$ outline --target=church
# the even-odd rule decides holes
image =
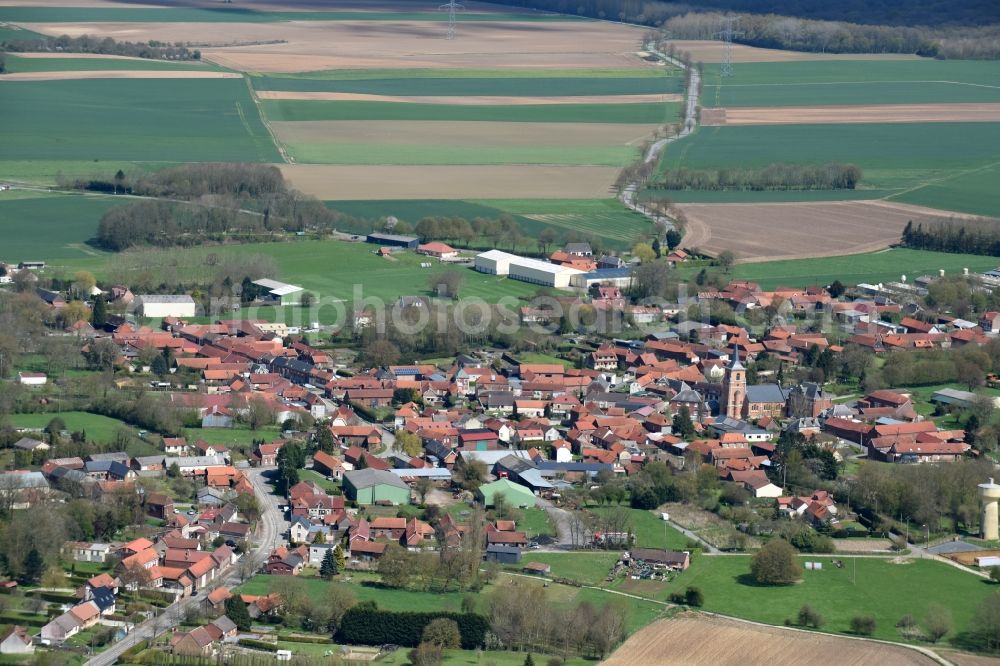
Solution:
[[[780,418],[784,416],[787,397],[786,392],[777,384],[767,384],[747,385],[746,370],[739,358],[738,350],[734,347],[731,360],[725,371],[719,405],[720,414],[732,418],[753,421],[765,416]]]

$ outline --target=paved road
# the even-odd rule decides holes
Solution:
[[[666,146],[670,143],[690,135],[696,129],[697,120],[698,94],[700,82],[700,74],[696,68],[691,68],[685,106],[685,113],[680,132],[673,136],[661,139],[653,143],[647,151],[644,161],[649,164],[658,160]],[[627,185],[622,191],[621,200],[626,207],[647,217],[655,224],[664,223],[668,229],[673,227],[672,220],[652,212],[636,200],[637,194],[642,184],[637,181]],[[656,55],[664,61],[678,67],[683,70],[688,68],[683,62],[656,50],[654,43],[649,43],[645,47],[647,51]]]
[[[287,524],[279,507],[281,500],[271,495],[262,475],[267,469],[254,468],[245,470],[260,504],[262,512],[253,541],[255,549],[243,556],[254,558],[254,561],[262,563],[267,554],[283,540],[282,536]],[[115,663],[121,654],[141,641],[154,638],[178,625],[188,609],[200,603],[202,594],[180,600],[167,608],[157,617],[142,623],[123,639],[106,650],[86,661],[86,666],[110,666]],[[237,564],[228,568],[219,580],[223,586],[231,586],[241,583],[239,571],[241,567]]]
[[[536,506],[545,510],[556,529],[557,535],[555,542],[544,547],[540,550],[567,550],[572,549],[574,545],[571,534],[570,522],[572,518],[571,512],[555,506],[552,502],[540,497],[536,497]]]

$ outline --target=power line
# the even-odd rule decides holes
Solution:
[[[456,37],[456,24],[457,20],[456,11],[464,9],[464,6],[454,0],[449,0],[449,2],[440,6],[438,10],[448,10],[448,20],[447,39],[451,40]]]
[[[723,42],[724,46],[724,52],[723,61],[721,67],[720,76],[727,77],[733,76],[733,38],[742,36],[746,33],[734,29],[740,17],[730,14],[722,19],[724,29],[712,35]]]

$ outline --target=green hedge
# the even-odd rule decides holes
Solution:
[[[61,592],[47,591],[41,591],[34,593],[45,601],[59,603],[77,603],[79,600],[74,594]]]
[[[433,619],[444,618],[454,620],[458,625],[461,636],[461,647],[468,650],[483,646],[489,626],[488,620],[484,616],[470,613],[428,612],[399,612],[379,610],[363,607],[353,607],[344,615],[337,637],[341,642],[368,645],[395,644],[407,647],[415,647],[420,643],[424,629]]]
[[[278,648],[277,644],[259,640],[246,638],[242,638],[238,640],[238,644],[245,647],[267,651],[272,652],[277,652]]]

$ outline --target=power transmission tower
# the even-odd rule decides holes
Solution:
[[[733,45],[733,37],[744,36],[743,32],[733,30],[734,29],[739,17],[731,14],[723,17],[723,29],[713,35],[724,43],[724,55],[720,73],[721,76],[726,77],[733,76],[733,61],[732,57]]]
[[[448,10],[448,22],[447,39],[451,40],[455,38],[456,34],[456,24],[457,20],[456,11],[464,9],[464,6],[454,0],[449,0],[449,2],[440,6],[438,10]]]

